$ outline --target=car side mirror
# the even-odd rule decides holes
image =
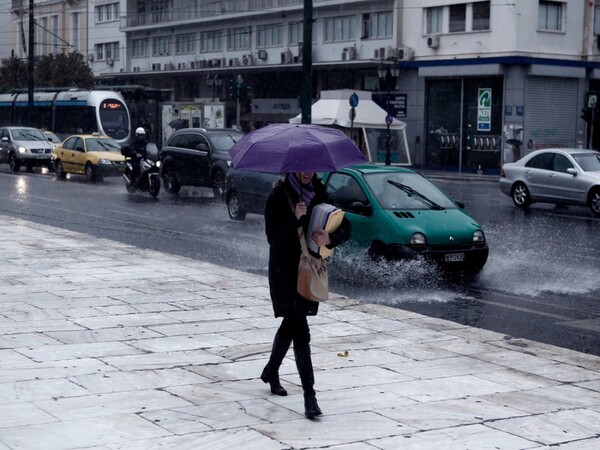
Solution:
[[[209,146],[205,143],[201,143],[197,145],[197,150],[204,151],[209,151]]]
[[[355,213],[368,216],[371,216],[373,211],[371,206],[370,204],[366,204],[360,201],[356,201],[351,204],[349,211]]]
[[[459,201],[455,201],[456,205],[461,209],[465,209],[465,205],[464,203]]]
[[[577,170],[575,168],[569,167],[571,168],[567,168],[566,172],[571,175],[576,176],[577,174]]]
[[[2,137],[1,140],[3,142],[8,142],[8,137]]]

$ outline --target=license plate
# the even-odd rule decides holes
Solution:
[[[452,253],[450,254],[445,254],[445,262],[460,262],[464,261],[465,255],[464,253]]]

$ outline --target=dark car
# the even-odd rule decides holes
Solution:
[[[263,215],[267,198],[275,182],[282,178],[282,175],[239,170],[231,169],[226,177],[225,190],[225,199],[230,218],[234,220],[244,220],[247,213],[259,214]]]
[[[168,193],[177,194],[184,185],[213,188],[216,197],[221,197],[224,191],[225,179],[231,164],[231,158],[228,151],[244,134],[234,129],[219,129],[185,128],[176,131],[171,135],[166,144],[160,151],[161,168],[160,172],[164,188]]]

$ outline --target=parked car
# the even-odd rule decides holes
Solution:
[[[231,162],[229,150],[244,134],[234,129],[218,129],[184,128],[176,131],[170,136],[165,146],[160,150],[161,170],[161,176],[164,188],[167,192],[174,194],[178,193],[183,185],[213,188],[216,197],[220,197],[224,194],[225,181]]]
[[[93,181],[99,176],[115,176],[122,175],[125,171],[126,165],[125,158],[121,153],[121,145],[110,137],[94,133],[69,136],[61,145],[52,151],[52,160],[54,169],[59,179],[64,179],[67,173],[84,174],[87,181]]]
[[[352,225],[351,241],[366,249],[372,257],[393,260],[423,258],[437,263],[445,272],[470,276],[477,274],[484,266],[488,257],[489,250],[482,227],[464,210],[463,206],[456,203],[425,177],[410,169],[401,167],[364,164],[325,174],[323,179],[335,205],[344,210]]]
[[[62,143],[62,140],[54,133],[50,131],[44,130],[43,132],[46,138],[53,144],[53,148],[55,148],[60,144]]]
[[[21,166],[25,166],[28,171],[32,171],[33,167],[45,166],[51,169],[51,154],[53,146],[39,129],[29,127],[9,126],[0,128],[0,162],[9,164],[12,172],[18,172]]]
[[[515,162],[504,164],[501,169],[500,188],[503,193],[511,197],[516,207],[525,209],[535,202],[587,206],[595,216],[600,216],[600,153],[592,150],[578,149],[554,148],[534,151]]]
[[[248,213],[259,214],[263,214],[268,196],[275,182],[282,178],[282,175],[275,174],[263,173],[230,169],[225,180],[225,192],[224,196],[230,218],[234,220],[244,220]]]

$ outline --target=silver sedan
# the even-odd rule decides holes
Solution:
[[[533,202],[588,206],[594,215],[600,216],[600,153],[593,150],[558,148],[538,150],[530,153],[514,163],[507,163],[502,166],[500,182],[501,191],[512,198],[515,205],[519,208],[526,208]]]

